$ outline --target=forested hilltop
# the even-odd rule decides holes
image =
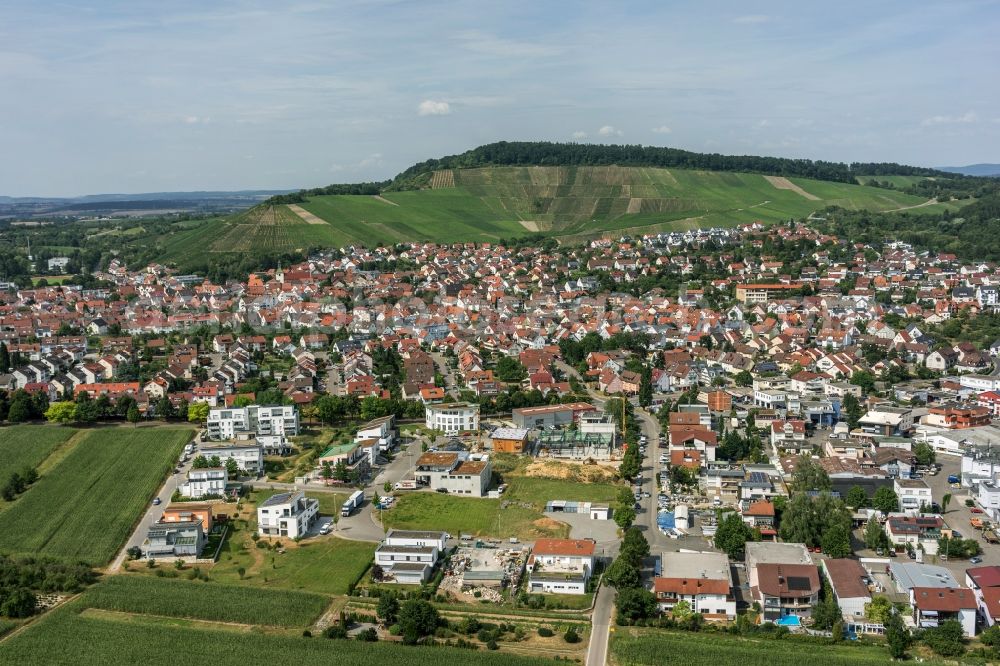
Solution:
[[[270,204],[302,203],[310,196],[351,194],[372,195],[383,192],[421,189],[429,186],[434,171],[497,166],[618,166],[677,168],[727,172],[755,173],[786,177],[803,177],[843,183],[856,183],[859,176],[918,176],[945,179],[951,182],[982,180],[926,168],[890,163],[846,163],[747,155],[739,156],[694,152],[670,147],[542,142],[497,142],[477,147],[460,154],[427,160],[411,166],[389,181],[348,184],[336,184],[273,197]]]

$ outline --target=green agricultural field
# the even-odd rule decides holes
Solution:
[[[307,221],[287,206],[260,206],[230,217],[205,222],[192,229],[175,233],[162,241],[162,261],[182,261],[212,253],[263,253],[291,252],[313,247],[342,247],[349,244],[375,245],[411,241],[460,242],[490,242],[540,232],[569,243],[609,234],[645,233],[711,226],[729,226],[757,220],[767,223],[802,217],[831,205],[878,211],[894,210],[923,204],[925,199],[891,190],[861,185],[799,178],[770,178],[758,174],[636,167],[494,167],[439,171],[427,179],[432,189],[386,192],[380,197],[361,195],[312,196],[301,208],[316,218]]]
[[[6,479],[9,474],[28,468],[35,468],[45,460],[59,445],[64,443],[78,431],[62,427],[44,427],[28,425],[0,428],[0,480]]]
[[[131,532],[192,434],[190,428],[102,428],[88,431],[60,462],[48,471],[6,510],[0,514],[0,552],[41,554],[84,560],[100,566],[113,557]],[[42,430],[47,426],[34,426]]]
[[[792,638],[781,640],[759,638],[749,639],[718,633],[698,633],[656,630],[637,630],[621,629],[613,634],[610,645],[611,662],[616,666],[659,666],[663,664],[682,664],[689,666],[799,666],[810,662],[827,666],[855,666],[882,665],[890,662],[886,647],[846,643],[834,646],[824,641],[808,641]]]
[[[121,612],[282,627],[305,627],[313,623],[330,604],[330,599],[322,595],[283,590],[266,590],[198,581],[181,580],[135,575],[108,576],[86,593],[87,607]]]
[[[367,643],[350,640],[333,641],[319,637],[309,638],[282,633],[252,631],[238,625],[228,627],[196,622],[165,622],[152,616],[81,612],[86,608],[86,596],[51,613],[32,624],[28,629],[0,644],[0,663],[28,666],[127,666],[174,663],[182,653],[184,662],[193,666],[243,666],[248,663],[271,664],[295,664],[299,666],[353,666],[360,663],[405,666],[555,666],[555,661],[487,651],[425,646],[409,647],[387,642]]]

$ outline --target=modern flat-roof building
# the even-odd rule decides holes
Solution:
[[[483,497],[487,495],[492,476],[492,469],[489,456],[485,454],[471,454],[465,451],[427,451],[417,460],[414,477],[418,485],[428,487],[435,490],[443,490],[449,493],[477,497]]]
[[[512,410],[512,421],[517,428],[543,428],[570,424],[582,414],[598,411],[596,407],[588,403],[580,402],[555,405],[520,408]]]
[[[242,408],[215,408],[210,410],[206,425],[207,436],[211,439],[231,439],[246,433],[266,435],[280,435],[291,436],[299,434],[299,420],[297,407],[293,405],[263,406],[250,405]]]
[[[440,431],[446,434],[457,434],[463,432],[479,431],[480,406],[476,404],[459,402],[455,403],[429,404],[425,405],[425,424],[428,429]]]
[[[257,476],[263,472],[263,448],[258,444],[234,444],[202,445],[199,449],[199,454],[210,460],[214,457],[218,457],[224,467],[227,460],[232,459],[236,462],[238,468],[251,475]]]
[[[201,520],[195,519],[186,521],[160,522],[154,524],[148,528],[147,536],[141,547],[143,556],[150,559],[180,557],[198,557],[205,544],[205,536]]]
[[[177,488],[182,496],[194,499],[201,499],[207,496],[216,496],[221,497],[225,494],[228,477],[227,469],[223,468],[205,468],[197,469],[193,468],[188,471],[186,481]]]
[[[298,538],[306,535],[318,515],[319,505],[318,500],[306,498],[303,491],[295,491],[274,495],[260,503],[257,510],[258,524],[258,535],[263,536],[275,536],[293,538]]]
[[[447,549],[447,536],[445,532],[402,530],[394,530],[389,531],[375,552],[375,564],[382,569],[388,582],[403,584],[422,584],[428,580],[441,555]]]

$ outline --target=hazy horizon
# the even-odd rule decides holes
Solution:
[[[389,178],[415,162],[460,152],[496,140],[540,140],[663,145],[697,151],[848,161],[886,161],[932,167],[1000,162],[1000,87],[991,84],[1000,55],[1000,3],[986,0],[945,3],[849,2],[814,7],[788,2],[720,2],[705,6],[664,7],[657,3],[601,4],[398,2],[297,3],[284,8],[261,2],[194,3],[102,2],[83,9],[44,1],[27,5],[0,1],[0,80],[7,104],[0,105],[0,138],[8,158],[0,166],[0,194],[11,196],[74,196],[97,193],[285,189]]]

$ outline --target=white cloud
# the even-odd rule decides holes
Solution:
[[[673,131],[669,126],[665,125],[660,125],[660,126],[652,128],[651,132],[658,134],[669,134]]]
[[[382,153],[373,153],[368,157],[360,161],[358,166],[361,168],[369,168],[375,166],[380,166],[382,163]]]
[[[978,115],[972,110],[960,115],[937,115],[924,119],[921,123],[922,126],[929,126],[947,124],[966,124],[978,122]]]
[[[760,24],[768,22],[771,20],[769,16],[760,14],[754,14],[750,15],[746,15],[735,17],[732,22],[739,24]]]
[[[539,43],[501,38],[492,34],[476,30],[460,32],[456,38],[461,42],[463,47],[476,53],[503,58],[516,57],[539,58],[557,55],[562,50],[550,44]]]
[[[623,132],[613,126],[609,125],[604,125],[598,131],[599,136],[622,136]]]
[[[183,122],[186,124],[206,124],[211,122],[211,118],[207,117],[202,117],[193,115],[183,117]]]
[[[418,115],[422,116],[437,115],[447,115],[451,113],[451,108],[449,103],[445,101],[425,100],[418,105],[417,109]]]
[[[576,131],[572,133],[572,138],[578,140],[587,138],[588,134],[584,131]]]

